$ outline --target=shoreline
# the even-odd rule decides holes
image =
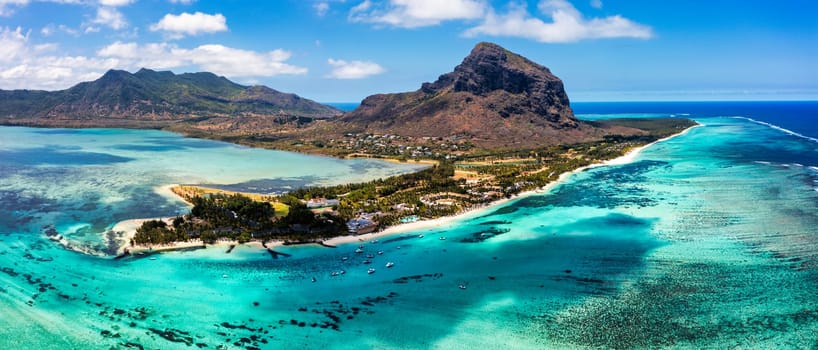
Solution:
[[[509,198],[503,198],[453,215],[391,226],[381,231],[358,235],[347,235],[334,237],[321,241],[325,245],[335,246],[352,243],[359,243],[394,235],[417,231],[437,229],[449,227],[454,223],[467,218],[481,211],[500,206],[509,202],[533,195],[546,193],[565,182],[571,176],[596,167],[622,165],[630,163],[644,150],[654,145],[686,134],[693,129],[704,125],[698,123],[677,133],[632,149],[619,157],[596,163],[591,164],[560,174],[557,179],[540,188],[519,193]],[[240,245],[237,241],[220,241],[214,244],[206,245],[200,240],[185,242],[178,242],[168,245],[148,246],[138,245],[130,247],[130,239],[135,235],[136,229],[145,221],[154,220],[158,218],[149,218],[145,219],[130,219],[119,222],[110,229],[124,238],[124,242],[117,251],[120,255],[127,247],[131,254],[180,250],[189,248]],[[265,249],[284,246],[286,242],[277,240],[264,243],[260,241],[252,241],[241,244],[248,245],[256,245],[260,248]],[[187,202],[171,190],[176,184],[157,186],[154,191],[164,196],[169,195],[174,198]],[[119,232],[115,230],[121,228]]]
[[[509,198],[504,198],[479,206],[472,208],[457,214],[433,219],[395,225],[378,232],[359,235],[338,236],[324,241],[325,244],[334,245],[362,242],[387,236],[415,231],[435,229],[447,227],[460,220],[465,219],[478,212],[505,204],[512,201],[534,195],[547,193],[567,180],[571,176],[596,167],[630,164],[644,150],[654,145],[685,134],[695,128],[704,126],[698,123],[677,133],[630,150],[625,154],[616,158],[580,167],[571,171],[562,173],[557,179],[540,188],[519,193]]]

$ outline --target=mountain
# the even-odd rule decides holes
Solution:
[[[320,119],[334,117],[342,114],[339,110],[292,94],[280,92],[264,86],[244,86],[208,72],[176,74],[166,71],[155,71],[144,68],[135,73],[119,70],[110,70],[97,80],[78,84],[68,89],[59,91],[0,90],[0,122],[11,124],[81,126],[160,125],[183,121],[200,121],[213,118],[260,117],[268,118],[275,117]]]
[[[380,134],[395,134],[414,137],[449,137],[454,136],[470,138],[476,145],[484,147],[525,147],[549,144],[577,142],[599,138],[605,131],[579,121],[574,116],[561,80],[551,73],[549,69],[492,43],[479,43],[454,71],[441,75],[434,83],[424,83],[419,90],[411,92],[373,95],[364,99],[358,108],[342,116],[337,122],[345,123],[350,130]]]

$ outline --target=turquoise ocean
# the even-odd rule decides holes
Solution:
[[[580,119],[668,116],[694,118],[701,126],[644,150],[629,164],[593,168],[573,175],[553,189],[467,214],[442,227],[384,237],[379,240],[328,248],[316,246],[281,247],[292,256],[275,259],[259,248],[240,246],[227,255],[223,247],[113,260],[104,233],[122,219],[170,216],[187,211],[185,204],[159,190],[161,186],[178,183],[203,183],[231,188],[278,193],[294,187],[365,180],[416,170],[420,166],[363,160],[343,160],[248,148],[156,131],[108,129],[44,129],[0,127],[0,349],[396,349],[733,348],[818,348],[818,102],[704,102],[700,103],[573,103]],[[353,252],[359,245],[374,256],[375,273],[368,274],[361,255]],[[49,240],[47,233],[62,235],[80,253]]]

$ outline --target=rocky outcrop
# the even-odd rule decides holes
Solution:
[[[423,84],[419,90],[405,93],[372,95],[363,100],[359,108],[342,116],[341,121],[357,127],[360,131],[376,133],[392,133],[415,137],[468,137],[482,147],[513,147],[583,141],[598,137],[601,131],[580,122],[574,118],[562,81],[547,68],[492,43],[479,43],[471,52],[452,72],[441,75],[437,81]]]

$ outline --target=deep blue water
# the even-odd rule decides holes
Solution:
[[[357,102],[330,102],[324,104],[337,108],[345,112],[348,112],[353,110],[361,104]]]
[[[773,124],[806,136],[818,138],[818,101],[736,101],[714,102],[575,102],[570,104],[576,115],[591,114],[645,114],[661,116],[669,116],[698,118],[720,116],[741,116]]]

